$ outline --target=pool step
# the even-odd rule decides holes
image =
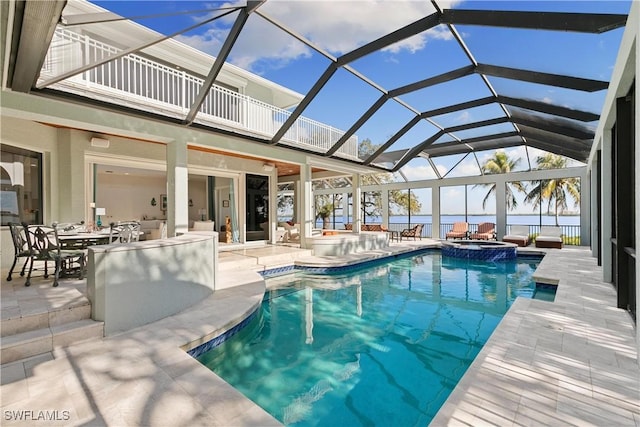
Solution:
[[[246,270],[261,271],[276,268],[280,268],[294,264],[295,260],[304,257],[308,257],[312,255],[313,251],[304,249],[292,248],[292,250],[281,254],[274,254],[265,252],[265,254],[256,253],[250,257],[241,251],[236,251],[220,253],[218,271]]]

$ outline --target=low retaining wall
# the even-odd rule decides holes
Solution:
[[[92,305],[92,319],[104,322],[105,336],[131,329],[163,318],[179,312],[200,301],[215,290],[218,246],[217,233],[210,235],[203,235],[190,233],[174,238],[139,242],[117,245],[105,245],[89,247],[88,254],[87,292]]]
[[[372,232],[362,232],[358,234],[350,232],[341,232],[336,235],[328,235],[315,237],[311,238],[311,246],[315,256],[342,256],[354,253],[385,248],[389,246],[389,237],[388,233]]]

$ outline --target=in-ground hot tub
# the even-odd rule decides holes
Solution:
[[[480,240],[459,240],[455,241],[442,241],[442,255],[459,258],[489,261],[497,261],[514,260],[517,256],[517,245],[512,243]]]

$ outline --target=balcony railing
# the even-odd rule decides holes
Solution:
[[[83,95],[91,92],[92,97],[147,109],[153,108],[159,113],[175,117],[183,118],[191,108],[204,81],[197,77],[135,54],[128,54],[56,83],[52,87],[60,90]],[[199,111],[195,121],[203,124],[226,125],[264,135],[270,139],[289,117],[291,112],[214,84]],[[40,83],[71,70],[115,56],[120,52],[117,48],[83,35],[57,27],[41,72]],[[285,134],[281,142],[324,153],[342,136],[344,132],[316,121],[300,116]],[[358,141],[356,136],[352,136],[336,153],[336,155],[357,160]]]
[[[578,225],[561,225],[563,243],[566,245],[580,245],[580,240],[581,227]],[[431,223],[423,223],[422,237],[430,237],[444,239],[447,232],[452,229],[454,223],[440,223],[439,237],[434,237]],[[412,228],[419,224],[414,222],[408,223],[390,223],[388,225],[388,230],[401,232],[402,230]],[[533,243],[536,237],[539,233],[540,229],[540,225],[528,225],[529,229],[529,235]],[[337,229],[343,229],[344,225],[341,220],[337,220],[331,223],[331,227]],[[477,232],[479,224],[469,223],[469,232],[473,233]],[[322,228],[322,221],[316,221],[316,227]],[[507,232],[509,231],[511,225],[507,225]]]

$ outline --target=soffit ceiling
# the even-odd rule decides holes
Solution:
[[[394,173],[416,159],[434,159],[446,156],[467,156],[482,152],[511,147],[532,147],[583,162],[588,158],[609,76],[588,76],[583,73],[593,58],[581,48],[562,51],[564,37],[579,35],[587,46],[618,41],[627,17],[625,13],[599,13],[598,8],[608,2],[572,2],[571,10],[581,9],[576,3],[588,5],[589,14],[546,10],[553,2],[526,3],[539,8],[522,9],[523,2],[496,2],[491,10],[485,2],[464,2],[451,8],[440,7],[440,2],[432,1],[422,14],[368,40],[361,40],[357,47],[337,55],[323,48],[323,40],[311,40],[299,23],[279,21],[277,11],[264,1],[250,1],[245,4],[220,9],[216,13],[231,20],[199,95],[179,122],[185,126],[192,126],[209,87],[215,82],[224,61],[231,57],[235,45],[243,42],[243,31],[254,34],[250,18],[283,33],[312,52],[318,63],[313,74],[306,76],[304,97],[280,128],[262,143],[287,147],[281,140],[301,115],[313,112],[314,103],[335,96],[336,109],[343,100],[360,96],[360,91],[332,93],[333,79],[349,79],[369,89],[369,94],[340,126],[345,132],[340,138],[336,137],[322,155],[344,161],[335,154],[352,135],[370,138],[360,133],[374,120],[386,120],[385,111],[403,109],[404,115],[372,139],[378,150],[363,156],[355,162]],[[104,25],[104,15],[65,17],[64,2],[17,2],[8,84],[13,90],[36,93],[47,88],[37,88],[38,75],[55,27],[71,20],[89,25],[99,21]],[[422,58],[413,63],[412,69],[382,68],[394,47],[428,33],[431,44],[437,44],[436,39],[446,40],[451,56],[429,56],[428,45]],[[555,51],[553,57],[530,58],[546,49]],[[528,40],[531,44],[509,45],[510,34],[519,40]],[[331,2],[323,9],[310,9],[309,13],[331,9],[341,2]],[[190,13],[186,1],[183,9],[175,12],[175,17]],[[474,32],[478,28],[496,31],[487,35]],[[537,34],[553,34],[553,38],[536,39]],[[617,30],[618,37],[599,39]],[[629,11],[627,2],[617,9]],[[617,51],[618,46],[609,44],[607,49]],[[533,45],[541,39],[547,46]],[[563,96],[544,96],[547,92]],[[362,7],[362,2],[355,2],[354,7]],[[344,30],[346,39],[352,32]]]

